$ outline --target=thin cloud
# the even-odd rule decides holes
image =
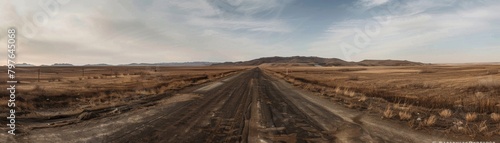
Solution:
[[[370,59],[374,58],[383,59],[389,58],[400,59],[406,59],[411,56],[415,59],[409,59],[419,61],[432,59],[435,55],[430,54],[423,52],[409,53],[409,51],[426,51],[431,53],[437,52],[452,51],[457,48],[463,48],[470,49],[474,47],[481,46],[491,47],[495,45],[493,42],[488,45],[478,45],[472,42],[464,43],[460,47],[448,46],[453,39],[462,39],[466,36],[473,40],[480,37],[472,37],[481,33],[487,33],[499,30],[495,23],[500,22],[500,14],[495,13],[495,9],[500,8],[496,5],[489,5],[471,6],[467,8],[461,8],[445,11],[435,11],[429,12],[431,9],[447,7],[453,3],[443,3],[437,2],[435,5],[428,1],[416,1],[405,5],[401,5],[397,12],[390,16],[390,22],[383,24],[377,24],[379,32],[372,35],[367,34],[366,26],[372,22],[376,22],[375,16],[365,19],[350,20],[334,23],[329,29],[325,31],[324,36],[311,43],[309,50],[313,52],[319,51],[333,53],[337,56],[342,52],[341,49],[342,44],[348,44],[354,47],[353,49],[358,50],[351,58],[355,60]],[[364,35],[368,38],[362,38],[361,43],[366,43],[365,47],[357,47],[355,43],[355,36]],[[460,57],[467,57],[469,53],[463,52]],[[427,51],[430,49],[440,49],[435,51]],[[446,62],[452,61],[457,59],[448,59]],[[442,61],[442,58],[434,58]],[[341,57],[347,56],[342,53]],[[463,15],[459,13],[468,13]],[[423,54],[418,56],[414,54]],[[362,40],[369,40],[367,42]]]
[[[365,7],[373,7],[381,5],[386,3],[390,1],[388,0],[360,0],[357,2],[360,6],[361,5]]]

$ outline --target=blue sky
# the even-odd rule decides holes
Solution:
[[[238,61],[270,56],[315,56],[344,59],[350,61],[359,61],[365,59],[396,59],[435,63],[494,62],[500,62],[500,1],[488,0],[469,1],[463,0],[413,0],[409,1],[397,0],[170,0],[166,1],[154,0],[111,0],[107,1],[95,0],[82,1],[72,0],[43,0],[38,2],[25,0],[0,0],[1,14],[0,29],[5,34],[8,27],[18,28],[18,61],[36,64],[49,64],[62,62],[75,64],[102,63],[116,64],[137,62]],[[5,36],[0,35],[1,41],[7,41]],[[6,50],[0,50],[0,54],[6,54]]]

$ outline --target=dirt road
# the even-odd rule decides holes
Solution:
[[[415,132],[376,118],[355,112],[295,88],[284,82],[267,75],[259,67],[242,73],[232,77],[201,86],[188,89],[167,98],[159,100],[154,104],[117,115],[93,119],[75,124],[60,127],[36,129],[12,139],[5,138],[11,142],[111,142],[116,143],[135,142],[269,142],[419,142],[445,141],[443,139]]]

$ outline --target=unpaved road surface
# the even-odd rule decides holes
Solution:
[[[301,90],[297,89],[282,81],[265,74],[261,69],[255,68],[226,79],[183,91],[173,96],[156,101],[157,104],[108,117],[98,118],[60,127],[35,129],[14,138],[10,137],[1,137],[8,142],[32,142],[36,143],[53,142],[110,142],[114,143],[139,142],[250,142],[344,142],[348,143],[355,142],[420,142],[447,141],[438,137],[412,131],[400,126],[391,124],[378,118],[364,115],[345,108]]]

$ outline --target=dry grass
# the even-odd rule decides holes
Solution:
[[[353,91],[346,90],[345,92],[345,96],[346,95],[350,97],[355,97],[356,95],[357,94]]]
[[[478,126],[478,130],[480,134],[481,133],[487,132],[488,128],[487,123],[486,125],[486,121],[482,121]]]
[[[335,93],[340,94],[342,90],[341,91],[340,87],[336,87],[335,89]]]
[[[116,105],[125,105],[140,100],[147,99],[172,90],[179,90],[188,86],[200,84],[212,80],[216,80],[215,76],[223,74],[232,75],[248,67],[163,67],[163,72],[151,72],[143,67],[123,67],[119,66],[107,67],[76,67],[24,67],[16,68],[19,72],[16,76],[24,85],[16,89],[20,92],[24,93],[22,105],[23,112],[27,113],[48,110],[58,110],[63,109],[63,112],[84,109],[91,109],[97,106],[100,108],[114,107]],[[39,68],[42,71],[38,79],[38,72]],[[6,96],[5,93],[0,93],[0,97]],[[0,85],[0,87],[5,89],[7,85]],[[6,77],[0,77],[1,80],[6,80]],[[84,75],[81,68],[85,68]],[[4,112],[4,109],[0,109],[0,112]],[[135,75],[132,73],[140,73]],[[1,69],[6,67],[0,67]]]
[[[436,123],[437,117],[434,115],[432,115],[423,122],[424,126],[432,126]]]
[[[443,110],[439,113],[440,116],[444,118],[448,118],[452,116],[452,114],[451,110],[447,109]]]
[[[400,112],[399,113],[400,120],[408,120],[413,116],[411,114],[405,111],[405,112],[402,111]]]
[[[367,67],[361,71],[345,72],[347,68],[360,68],[358,67],[294,67],[289,70],[295,71],[293,76],[288,76],[289,79],[304,80],[304,83],[309,83],[325,87],[331,87],[337,94],[344,94],[344,90],[349,90],[354,91],[358,94],[362,94],[367,96],[385,100],[391,103],[409,104],[414,106],[432,109],[455,109],[458,104],[454,102],[460,100],[465,101],[465,104],[460,104],[464,108],[468,108],[467,112],[487,113],[488,112],[500,112],[492,95],[496,95],[500,94],[500,74],[492,75],[486,78],[477,78],[485,75],[485,69],[498,69],[500,66],[496,65],[434,65],[432,66],[414,66],[392,67]],[[482,92],[487,96],[481,101],[477,101],[472,95],[478,92]],[[266,70],[279,74],[284,74],[282,68],[266,68]],[[300,87],[301,84],[294,84]],[[419,72],[424,74],[414,74]]]
[[[392,109],[391,109],[389,105],[383,113],[383,117],[388,118],[388,119],[393,118],[395,114],[394,114]]]
[[[496,113],[492,113],[490,116],[492,120],[492,121],[497,122],[499,122],[500,120],[500,114]]]
[[[342,96],[332,96],[332,101],[344,101],[346,106],[351,106],[356,103],[360,106],[360,109],[366,109],[372,112],[376,112],[381,114],[382,118],[396,118],[393,116],[399,115],[396,120],[407,120],[412,127],[436,126],[435,130],[444,130],[456,126],[456,133],[461,133],[469,135],[474,135],[478,134],[482,136],[490,132],[500,133],[500,129],[492,130],[500,121],[500,108],[497,95],[500,95],[500,74],[497,74],[500,65],[432,65],[428,66],[377,67],[368,67],[361,71],[346,70],[346,67],[293,67],[294,72],[293,76],[288,76],[286,80],[295,79],[304,81],[295,85],[303,88],[308,84],[309,90],[316,93],[313,89],[321,88],[325,89],[324,94],[335,93]],[[278,75],[284,75],[278,68],[265,68],[269,71]],[[456,121],[458,117],[466,124],[458,125],[454,125],[450,123]],[[412,119],[411,115],[417,116],[417,112],[419,119]],[[486,114],[491,117],[482,116],[486,113],[496,113],[494,114]],[[478,121],[488,121],[482,124]],[[311,89],[311,85],[316,87]],[[351,94],[352,90],[356,94]],[[412,110],[407,109],[412,106]],[[358,79],[362,76],[362,80]],[[405,105],[401,107],[398,105]]]
[[[365,102],[367,99],[367,97],[363,95],[362,95],[358,101],[363,102]]]
[[[465,120],[468,122],[472,122],[476,120],[477,118],[477,114],[475,113],[467,113],[465,117]]]

